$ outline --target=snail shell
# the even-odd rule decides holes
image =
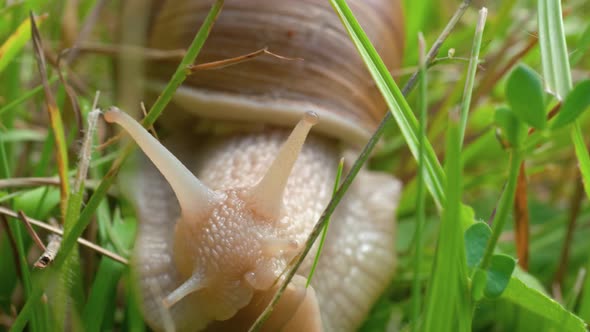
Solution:
[[[274,53],[304,61],[286,61],[266,56],[261,56],[241,64],[216,70],[201,71],[189,77],[185,86],[178,90],[174,101],[184,112],[195,113],[202,117],[292,126],[296,124],[304,110],[315,110],[322,120],[313,130],[356,145],[363,144],[374,130],[386,110],[385,103],[344,28],[328,1],[322,0],[289,1],[285,0],[227,0],[223,9],[197,59],[199,63],[235,57],[266,47]],[[211,1],[195,0],[169,0],[156,2],[149,37],[149,47],[166,50],[186,48],[194,37],[211,6]],[[403,42],[403,20],[400,2],[396,0],[349,1],[352,10],[388,68],[395,68],[400,65]],[[153,85],[161,87],[175,69],[175,64],[156,63],[148,66]],[[186,115],[177,122],[184,122]]]
[[[141,224],[135,250],[134,264],[142,294],[142,304],[146,319],[155,330],[175,329],[182,331],[246,331],[276,290],[276,281],[300,249],[330,198],[338,161],[348,149],[342,145],[355,146],[365,142],[385,111],[384,103],[336,15],[326,1],[230,0],[225,5],[199,57],[199,63],[237,56],[265,47],[281,55],[301,58],[305,61],[284,61],[270,57],[259,57],[241,64],[217,70],[197,72],[179,89],[164,116],[164,124],[172,134],[164,143],[170,152],[125,114],[114,110],[105,113],[105,120],[123,125],[153,163],[146,162],[136,180],[135,202]],[[311,258],[306,260],[264,328],[270,331],[350,331],[358,327],[374,302],[391,280],[394,267],[394,212],[400,189],[399,183],[389,175],[363,170],[332,217],[332,224],[311,287],[305,288],[305,280],[311,266]],[[164,0],[153,3],[148,47],[166,50],[187,47],[211,6],[208,0]],[[400,1],[350,1],[350,6],[385,61],[391,67],[399,65],[403,40]],[[195,117],[266,125],[262,131],[213,136],[192,133],[189,128],[197,121]],[[169,78],[176,65],[158,62],[148,64],[150,87],[156,91]],[[303,141],[319,117],[319,121],[304,147]],[[283,126],[292,126],[300,120],[291,134]]]

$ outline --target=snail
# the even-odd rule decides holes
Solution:
[[[134,254],[134,265],[146,320],[154,330],[174,329],[178,331],[246,331],[261,312],[277,289],[277,281],[291,259],[296,256],[331,197],[339,159],[344,155],[352,155],[368,138],[385,111],[385,104],[337,16],[326,0],[227,0],[198,58],[200,62],[224,59],[264,47],[277,53],[305,61],[283,61],[270,57],[259,57],[241,64],[221,69],[200,72],[192,76],[178,89],[161,122],[162,130],[170,133],[162,144],[125,113],[111,109],[104,114],[105,121],[120,124],[137,143],[149,159],[140,168],[133,197],[141,224]],[[394,245],[395,211],[401,185],[392,175],[362,169],[334,214],[318,266],[309,287],[304,285],[314,257],[306,259],[263,328],[269,331],[351,331],[359,327],[373,303],[391,281],[395,265]],[[167,50],[187,47],[212,4],[204,0],[162,0],[153,2],[147,41],[150,48]],[[386,63],[391,69],[400,64],[403,40],[403,23],[400,0],[354,0],[350,6]],[[174,69],[174,64],[154,63],[148,65],[149,89],[158,90],[169,78]],[[195,130],[197,122],[201,128],[231,128],[218,135],[212,130]]]

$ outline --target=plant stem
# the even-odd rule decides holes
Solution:
[[[326,223],[322,231],[322,232],[316,255],[308,276],[306,284],[306,288],[309,287],[312,278],[318,263],[327,235],[327,231],[330,223],[329,217]],[[334,184],[333,189],[333,196],[337,192],[340,182],[344,166],[344,158],[342,158],[339,163],[338,166]]]
[[[441,48],[443,43],[447,38],[467,9],[472,1],[473,0],[464,0],[461,4],[457,9],[427,54],[426,59],[426,63],[429,65],[434,61],[436,56]],[[402,93],[405,95],[413,88],[417,81],[419,77],[419,71],[416,71],[410,78],[402,90]]]
[[[425,222],[425,212],[426,186],[424,178],[425,167],[424,142],[426,136],[427,118],[427,108],[428,104],[427,95],[427,77],[425,47],[424,35],[420,32],[418,37],[419,55],[420,62],[419,66],[420,74],[419,97],[419,147],[418,160],[416,206],[416,226],[414,240],[415,246],[414,269],[414,276],[412,286],[412,331],[418,331],[418,326],[421,303],[421,292],[422,284],[420,278],[421,263],[423,254],[422,251],[422,229]]]
[[[464,245],[461,212],[462,183],[461,141],[459,129],[460,117],[458,111],[454,111],[449,114],[448,128],[446,133],[447,141],[445,155],[445,173],[447,177],[445,188],[445,194],[446,200],[443,206],[439,236],[437,241],[436,252],[429,289],[424,321],[424,331],[469,331],[471,327],[471,314]]]
[[[521,163],[517,182],[514,206],[514,214],[516,245],[518,263],[521,268],[526,271],[528,270],[529,254],[529,218],[527,184],[526,167],[525,169],[524,160]]]
[[[159,96],[142,122],[145,127],[151,126],[161,114],[166,106],[170,101],[178,88],[184,81],[188,73],[188,66],[192,64],[195,60],[206,40],[223,6],[224,2],[223,0],[216,0],[213,4],[206,18],[202,25],[203,28],[199,29],[194,39],[180,64],[165,88]]]
[[[573,244],[574,235],[576,228],[576,222],[580,213],[582,202],[584,199],[584,189],[583,182],[580,178],[576,183],[572,195],[569,200],[568,215],[568,221],[566,233],[563,242],[557,271],[553,280],[553,284],[560,287],[564,287],[564,279],[567,273],[568,262],[570,259],[570,252]]]
[[[487,16],[487,8],[483,7],[479,12],[479,19],[476,27],[469,65],[467,75],[461,106],[461,114],[460,112],[461,119],[459,125],[459,133],[462,146],[469,112],[477,68],[479,61],[479,56],[484,28]]]
[[[444,193],[446,198],[443,208],[440,231],[437,243],[436,252],[428,294],[428,300],[424,320],[424,331],[467,331],[471,330],[473,305],[471,299],[468,282],[468,274],[465,258],[465,247],[463,239],[464,232],[463,227],[464,219],[462,207],[462,150],[464,132],[467,121],[470,105],[472,91],[476,73],[483,32],[487,15],[487,10],[484,6],[479,12],[479,19],[476,27],[472,49],[470,63],[466,76],[463,98],[460,109],[454,109],[449,113],[447,130],[446,134],[447,140],[445,156],[445,170],[446,180]]]
[[[496,212],[492,227],[492,234],[487,244],[484,256],[480,264],[479,268],[486,270],[488,267],[496,245],[506,222],[509,211],[511,210],[515,195],[517,181],[522,157],[520,149],[513,149],[511,154],[508,181],[506,186],[503,192],[498,206]]]

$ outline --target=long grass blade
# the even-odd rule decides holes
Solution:
[[[482,8],[479,13],[479,19],[476,27],[472,49],[472,56],[465,83],[464,94],[460,110],[451,111],[448,120],[446,153],[445,162],[445,173],[447,177],[445,195],[447,199],[443,205],[443,209],[435,259],[429,291],[424,324],[424,331],[471,331],[472,312],[471,293],[468,286],[468,275],[465,257],[465,245],[463,239],[462,208],[462,150],[464,130],[467,121],[471,98],[476,72],[483,32],[487,15],[487,8]]]
[[[221,11],[224,1],[222,0],[216,0],[213,4],[201,27],[195,36],[184,57],[170,80],[142,122],[145,127],[151,126],[161,114],[168,103],[169,103],[178,87],[183,83],[186,78],[189,71],[187,69],[195,60],[206,40],[217,17]]]
[[[1,115],[11,110],[17,106],[20,105],[40,92],[43,91],[44,87],[43,85],[38,85],[38,86],[23,94],[0,108],[0,115]],[[48,84],[51,85],[59,78],[55,76],[48,79]]]
[[[539,42],[541,46],[541,58],[543,69],[543,74],[547,88],[556,95],[558,99],[563,101],[572,89],[572,77],[564,29],[562,12],[560,0],[538,0],[538,10]],[[590,184],[590,157],[582,135],[582,131],[579,120],[576,120],[572,126],[571,135],[580,167],[585,192],[590,198],[589,182]],[[589,292],[585,286],[584,293]],[[581,327],[580,331],[584,330],[585,326]]]
[[[62,214],[62,218],[66,215],[69,192],[69,180],[67,174],[69,168],[68,161],[67,147],[61,114],[49,86],[47,75],[46,64],[40,35],[33,14],[30,12],[31,32],[39,71],[44,89],[46,105],[48,111],[55,144],[58,172],[60,179],[60,188],[61,200],[60,207]]]
[[[330,223],[330,219],[328,218],[323,228],[317,252],[315,257],[306,282],[306,287],[309,287],[312,278],[320,258],[323,247],[326,239],[328,228]],[[337,171],[334,184],[333,191],[333,195],[336,193],[339,187],[342,174],[344,166],[344,159],[341,159],[338,165]]]
[[[562,101],[572,88],[572,84],[571,73],[562,17],[561,1],[557,0],[538,0],[538,9],[539,41],[540,45],[542,65],[546,88],[557,96]]]
[[[0,46],[0,74],[11,61],[13,61],[29,40],[31,37],[31,19],[27,18],[24,22],[22,22],[9,38]],[[39,24],[45,20],[49,16],[43,15],[36,18]]]
[[[487,8],[483,7],[480,11],[480,15],[476,29],[476,31],[473,42],[465,86],[463,94],[463,99],[461,105],[459,131],[462,146],[469,112],[477,69],[479,62],[479,58],[484,28],[487,16]]]
[[[587,196],[590,198],[590,157],[588,153],[588,149],[585,143],[580,125],[576,123],[571,133],[576,155],[578,159],[579,164],[579,168],[582,175],[583,186]]]
[[[432,276],[428,293],[428,299],[425,316],[424,331],[470,331],[471,326],[470,294],[467,284],[467,270],[461,220],[461,194],[462,190],[460,140],[459,125],[459,115],[451,113],[450,117],[456,119],[450,119],[447,134],[447,146],[445,162],[445,171],[447,175],[446,198],[441,219],[441,224]]]
[[[364,61],[384,98],[404,137],[413,155],[417,160],[419,151],[418,127],[418,123],[402,93],[394,81],[380,57],[362,29],[352,12],[344,0],[331,0],[332,5],[342,21],[350,37]],[[440,204],[444,201],[443,186],[445,175],[430,143],[426,140],[425,145],[426,164],[425,180],[430,191],[436,202]]]
[[[424,181],[424,174],[425,168],[424,161],[425,157],[424,152],[424,141],[426,138],[427,116],[428,101],[427,88],[428,84],[426,62],[426,46],[423,34],[419,33],[418,38],[419,60],[420,72],[419,95],[419,117],[420,121],[419,148],[417,179],[416,208],[416,226],[414,238],[415,247],[414,264],[414,276],[412,286],[412,331],[418,331],[421,308],[422,288],[422,283],[420,279],[420,275],[423,256],[422,230],[426,217],[425,205],[426,201],[426,185]]]
[[[590,24],[588,24],[582,34],[578,43],[578,47],[570,56],[570,65],[576,65],[586,54],[590,48]]]

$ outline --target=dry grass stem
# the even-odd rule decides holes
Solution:
[[[222,60],[205,63],[194,65],[188,66],[189,75],[194,73],[200,70],[211,70],[224,68],[230,66],[249,61],[255,58],[266,54],[282,60],[295,61],[303,61],[303,58],[292,58],[279,55],[271,52],[265,47],[265,48],[243,55],[235,57]]]
[[[91,249],[105,256],[110,258],[123,264],[128,264],[128,260],[125,258],[111,251],[101,247],[89,241],[82,238],[77,238],[78,243]],[[29,223],[33,225],[44,229],[60,236],[63,236],[63,230],[57,227],[53,226],[46,223],[32,218],[28,218]],[[11,217],[17,218],[19,217],[17,213],[9,209],[0,206],[0,214]]]
[[[44,244],[35,231],[31,225],[31,224],[24,212],[21,210],[22,211],[18,211],[18,217],[25,226],[27,230],[27,231],[34,241],[39,248],[45,252],[46,248]]]

